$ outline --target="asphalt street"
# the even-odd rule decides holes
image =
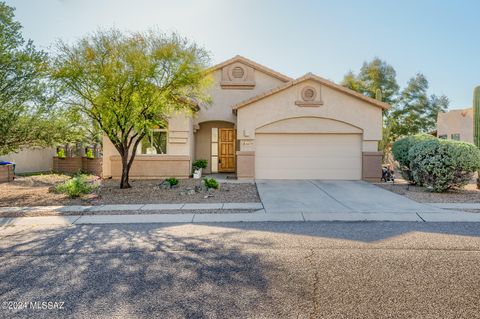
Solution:
[[[0,227],[0,318],[480,318],[480,223],[367,222],[269,223],[194,224],[136,224],[52,226]]]

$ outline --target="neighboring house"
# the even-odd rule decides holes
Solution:
[[[437,136],[441,138],[459,140],[468,142],[473,143],[473,108],[468,108],[464,109],[457,109],[449,111],[445,113],[439,113],[437,119]]]
[[[0,156],[0,160],[5,161],[12,162],[16,164],[15,173],[24,173],[43,172],[52,171],[52,159],[56,152],[56,148],[27,148],[23,149],[16,153],[11,153],[6,155]]]
[[[169,120],[168,129],[156,131],[142,142],[131,170],[131,178],[160,178],[172,176],[186,177],[190,175],[192,162],[197,159],[207,159],[209,163],[206,173],[226,172],[236,174],[238,178],[277,179],[302,179],[379,180],[382,153],[378,151],[378,142],[382,137],[382,113],[389,105],[367,97],[310,73],[297,79],[293,79],[243,57],[238,56],[210,68],[215,80],[210,92],[214,103],[206,108],[202,106],[192,119],[179,113]],[[104,156],[103,167],[104,177],[120,178],[121,173],[120,156],[108,139],[104,137]]]

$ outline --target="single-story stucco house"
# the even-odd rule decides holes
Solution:
[[[170,118],[167,129],[154,131],[140,146],[131,171],[131,178],[161,178],[173,176],[184,178],[190,176],[192,163],[198,159],[208,159],[207,173],[234,173],[238,178],[275,179],[297,179],[378,180],[381,173],[381,154],[378,150],[378,142],[382,137],[382,113],[389,105],[350,90],[310,73],[296,79],[291,78],[241,56],[237,56],[210,68],[215,82],[210,90],[213,101],[208,107],[202,106],[192,118],[179,113]],[[104,177],[120,178],[121,173],[120,156],[108,139],[104,137],[104,156],[103,167]]]
[[[473,143],[473,108],[467,108],[463,109],[459,109],[451,110],[447,112],[443,113],[439,113],[437,117],[437,136],[441,138],[457,140]]]

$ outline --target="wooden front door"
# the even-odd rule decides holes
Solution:
[[[218,171],[221,172],[235,172],[236,166],[236,159],[235,161],[236,153],[236,132],[234,128],[219,128],[219,141],[218,145],[219,149],[218,152],[219,156]]]

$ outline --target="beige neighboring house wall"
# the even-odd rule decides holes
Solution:
[[[325,179],[378,180],[381,169],[381,153],[377,151],[378,142],[382,137],[382,110],[390,106],[340,86],[310,73],[295,80],[239,55],[209,69],[214,81],[209,93],[213,102],[210,106],[199,105],[199,110],[191,117],[181,114],[173,115],[168,124],[167,154],[157,155],[137,155],[131,171],[131,178],[142,178],[189,177],[193,160],[208,159],[206,173],[219,171],[220,150],[227,152],[224,170],[229,172],[232,156],[236,155],[235,171],[238,178],[250,178]],[[103,169],[104,177],[119,178],[121,173],[121,158],[108,139],[104,138],[104,156]],[[231,136],[236,136],[236,141],[231,143]],[[222,134],[224,141],[218,136],[221,128]]]
[[[437,136],[449,139],[453,139],[455,136],[455,134],[459,134],[459,139],[473,144],[473,108],[466,108],[464,109],[457,109],[449,111],[445,113],[439,113],[437,119]]]
[[[12,162],[16,164],[15,173],[25,173],[42,172],[51,171],[53,163],[53,158],[56,154],[56,148],[28,148],[22,150],[17,153],[12,153],[2,156],[0,156],[0,160]]]

